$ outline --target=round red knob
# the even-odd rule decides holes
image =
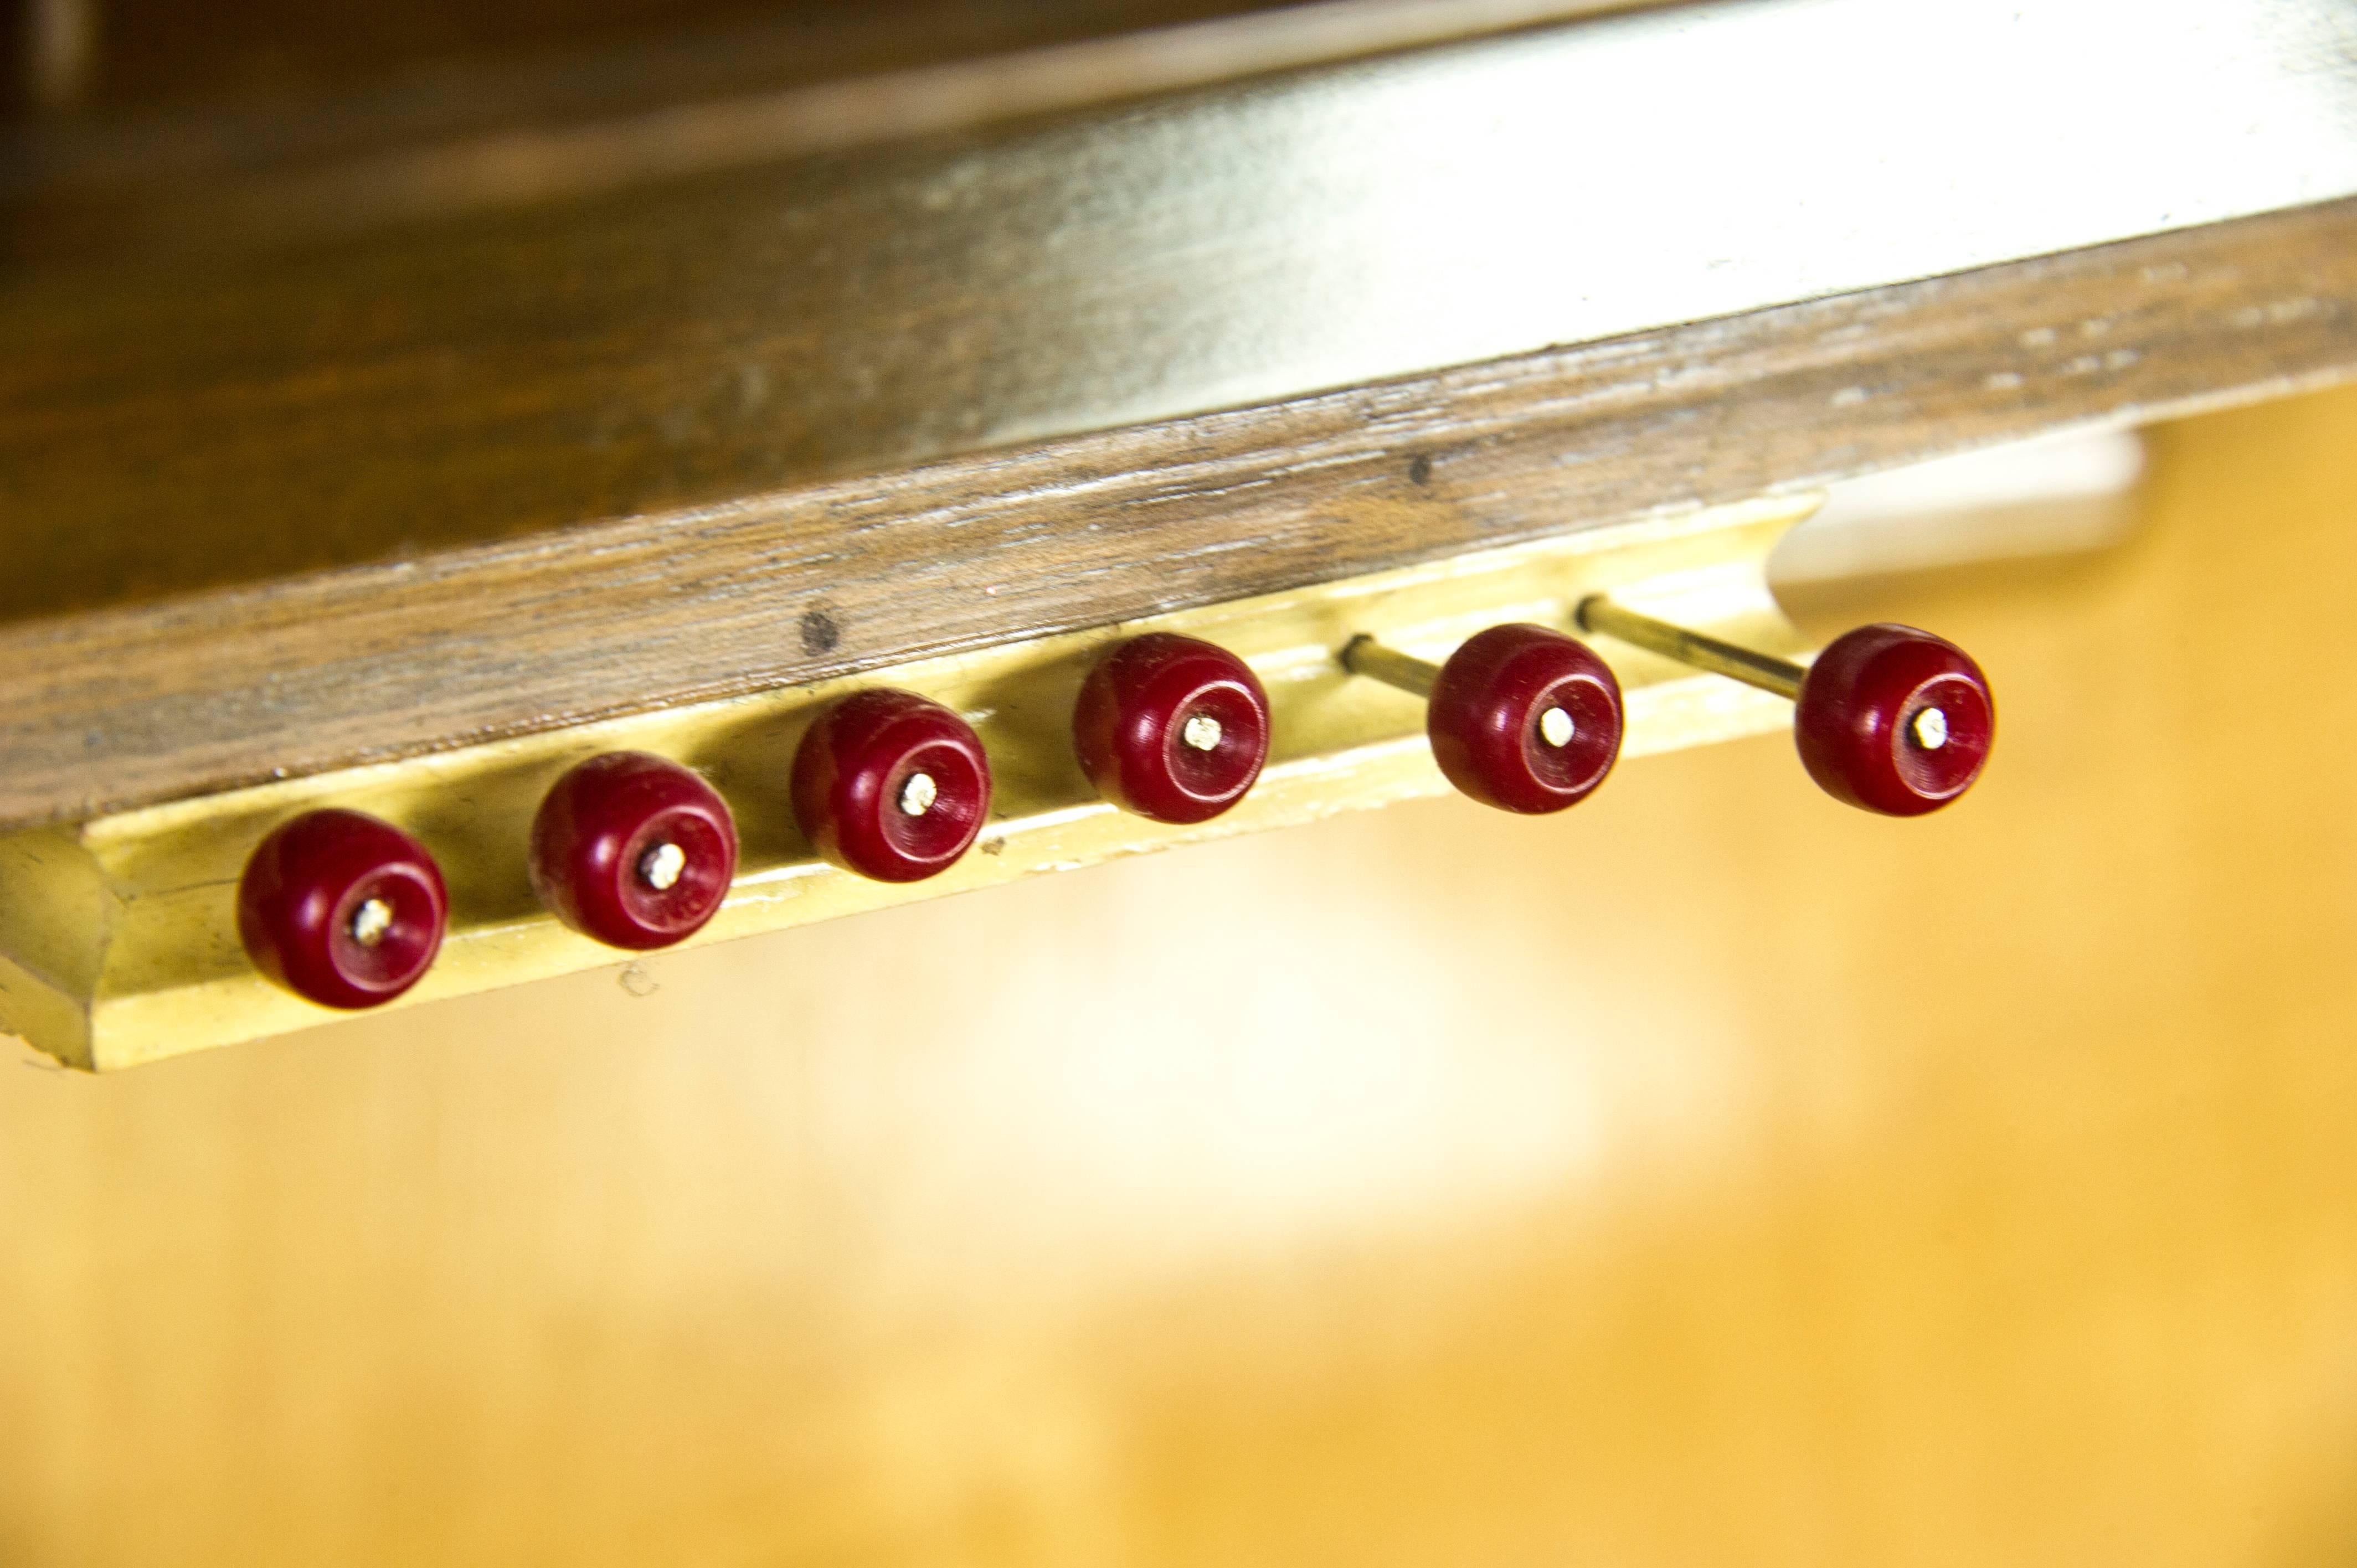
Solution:
[[[1243,798],[1261,773],[1270,747],[1270,719],[1265,692],[1249,668],[1231,652],[1199,639],[1169,633],[1150,633],[1122,642],[1099,660],[1084,682],[1073,713],[1074,745],[1082,768],[1103,798],[1125,811],[1168,823],[1199,823],[1224,812]]]
[[[264,839],[249,858],[238,888],[238,922],[242,942],[257,970],[310,1002],[356,1010],[382,1004],[408,990],[430,968],[445,934],[448,902],[443,878],[432,856],[411,837],[381,820],[349,810],[328,809],[307,812],[281,825]]]
[[[1583,643],[1550,628],[1529,623],[1490,628],[1469,639],[1443,664],[1430,696],[1426,726],[1436,759],[1454,787],[1478,801],[1504,810],[1533,814],[1561,811],[1586,798],[1602,783],[1619,756],[1623,725],[1620,687],[1608,665]]]
[[[791,790],[796,818],[820,854],[834,865],[877,880],[907,883],[934,875],[953,864],[974,842],[987,813],[992,786],[987,758],[974,731],[950,709],[910,693],[872,689],[838,700],[823,711],[802,740],[793,761]]]
[[[1992,746],[1995,725],[1993,699],[1983,671],[1960,648],[1930,633],[1900,625],[1876,624],[1851,630],[1830,644],[1809,668],[1797,701],[1795,736],[1801,758],[1821,789],[1849,804],[1890,815],[1912,816],[1936,810],[1959,797],[1979,776]]]
[[[610,946],[639,950],[681,941],[705,924],[721,905],[734,876],[737,848],[732,817],[721,798],[696,773],[663,758],[641,752],[616,752],[591,757],[566,772],[546,794],[533,822],[530,869],[533,885],[543,905],[571,929]]]

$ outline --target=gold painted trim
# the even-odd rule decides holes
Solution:
[[[338,1016],[275,988],[252,970],[234,934],[233,891],[246,854],[272,826],[300,811],[332,804],[375,813],[414,833],[433,851],[451,886],[452,926],[436,967],[396,1007],[628,961],[562,927],[535,905],[524,869],[530,821],[547,785],[574,762],[606,749],[647,749],[697,768],[730,802],[743,840],[739,875],[722,910],[693,943],[716,941],[1448,790],[1424,741],[1421,705],[1407,695],[1342,671],[1335,652],[1362,630],[1405,651],[1437,660],[1481,627],[1518,619],[1570,628],[1576,603],[1596,592],[1779,656],[1801,656],[1804,645],[1767,592],[1763,564],[1771,547],[1818,499],[1783,497],[1577,533],[1431,564],[903,666],[872,675],[640,715],[412,759],[267,784],[0,838],[0,1024],[70,1065],[104,1070],[307,1027]],[[793,746],[818,703],[869,684],[902,686],[952,705],[977,727],[996,775],[992,819],[974,852],[941,877],[904,886],[870,882],[817,862],[791,820],[785,789]],[[1121,813],[1096,799],[1071,757],[1068,714],[1086,669],[1107,641],[1153,628],[1204,637],[1244,657],[1267,686],[1275,721],[1271,763],[1251,796],[1224,817],[1195,827],[1168,827]],[[1627,688],[1627,757],[1787,726],[1788,703],[1608,641],[1598,645]]]

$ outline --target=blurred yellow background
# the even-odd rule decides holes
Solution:
[[[1997,685],[2002,731],[1989,776],[1959,809],[1910,824],[1872,819],[1818,796],[1778,738],[1631,763],[1591,804],[1541,822],[1439,801],[1053,878],[89,1079],[0,1047],[0,1565],[515,1563],[591,1564],[2350,1563],[2357,1554],[2357,828],[2345,798],[2357,761],[2357,392],[2210,416],[2155,432],[2141,531],[2106,553],[1815,589],[1795,613],[1819,633],[1884,616],[1923,622],[1974,649]]]

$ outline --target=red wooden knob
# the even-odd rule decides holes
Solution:
[[[1936,810],[1959,797],[1980,775],[1994,740],[1994,702],[1983,671],[1960,648],[1932,634],[1900,625],[1876,624],[1851,630],[1830,644],[1809,669],[1797,701],[1795,739],[1804,766],[1822,789],[1849,804],[1890,815],[1912,816]]]
[[[1270,721],[1266,696],[1258,680],[1240,658],[1206,641],[1169,633],[1150,633],[1122,642],[1099,660],[1083,683],[1073,714],[1074,746],[1082,768],[1103,797],[1123,810],[1168,823],[1196,823],[1219,815],[1241,800],[1259,776],[1269,752]]]
[[[447,925],[447,899],[443,877],[431,855],[415,840],[382,821],[356,811],[330,809],[309,811],[279,826],[263,840],[248,860],[238,888],[238,925],[243,946],[258,971],[296,993],[322,1005],[350,1009],[378,1005],[401,994],[424,975],[437,953]]]
[[[1512,624],[1487,628],[1462,644],[1442,667],[1428,701],[1427,729],[1436,759],[1455,788],[1475,800],[1503,810],[1534,814],[1560,811],[1580,801],[1601,784],[1618,757],[1622,734],[1621,690],[1609,668],[1587,647],[1565,634],[1534,624]]]
[[[731,816],[722,799],[696,773],[663,758],[641,752],[615,752],[588,758],[565,774],[546,794],[533,822],[530,869],[533,887],[543,905],[571,929],[607,945],[631,950],[653,949],[679,941],[700,929],[720,907],[734,876],[738,844]]]
[[[821,856],[838,866],[883,882],[909,882],[934,875],[953,864],[974,842],[987,813],[992,786],[987,760],[974,731],[950,709],[908,692],[872,689],[838,700],[823,712],[801,741],[793,762],[791,790],[796,818]]]

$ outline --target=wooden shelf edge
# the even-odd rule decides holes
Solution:
[[[2357,200],[2346,200],[1248,409],[1130,428],[533,538],[135,607],[0,627],[0,661],[17,680],[0,725],[0,827],[38,824],[694,702],[811,683],[923,659],[1260,595],[1826,480],[2065,426],[2130,423],[2339,380],[2357,370]]]

